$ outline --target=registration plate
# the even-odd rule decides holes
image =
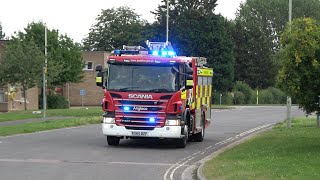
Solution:
[[[133,134],[131,135],[138,136],[146,136],[148,132],[135,131],[131,133]]]

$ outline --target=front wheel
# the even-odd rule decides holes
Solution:
[[[120,139],[120,137],[111,136],[107,136],[107,141],[108,145],[119,145]]]

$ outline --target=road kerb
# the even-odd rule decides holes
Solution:
[[[206,179],[203,173],[203,168],[205,163],[210,160],[215,158],[216,157],[220,154],[248,140],[256,136],[261,133],[272,129],[274,125],[261,130],[255,132],[243,138],[228,145],[222,148],[217,151],[214,152],[210,155],[197,162],[196,164],[200,163],[200,165],[198,169],[197,170],[197,179],[200,180],[206,180]]]

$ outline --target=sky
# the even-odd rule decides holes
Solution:
[[[149,12],[156,9],[161,2],[161,0],[89,0],[91,1],[83,0],[2,0],[0,4],[0,22],[2,25],[2,29],[6,36],[10,36],[14,34],[14,32],[22,31],[29,23],[42,21],[47,24],[48,28],[53,28],[58,29],[61,34],[66,34],[76,42],[80,42],[88,34],[91,27],[95,22],[95,20],[100,13],[102,9],[106,9],[126,5],[132,8],[145,19],[150,22],[154,22],[154,16]],[[229,19],[235,19],[235,14],[241,2],[245,0],[218,0],[215,12],[224,16]]]

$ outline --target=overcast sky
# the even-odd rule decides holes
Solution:
[[[123,5],[126,5],[135,9],[138,14],[142,15],[142,17],[150,22],[154,22],[154,16],[149,12],[156,9],[161,0],[92,0],[88,1],[80,0],[2,0],[0,4],[0,22],[7,37],[8,36],[12,36],[14,32],[23,30],[27,25],[29,23],[33,21],[37,22],[41,20],[47,24],[49,28],[59,29],[60,33],[66,34],[77,42],[81,42],[88,32],[90,28],[95,22],[96,17],[100,14],[101,9],[106,9]],[[218,5],[216,9],[216,13],[220,13],[229,19],[233,19],[240,4],[243,0],[217,0]]]

